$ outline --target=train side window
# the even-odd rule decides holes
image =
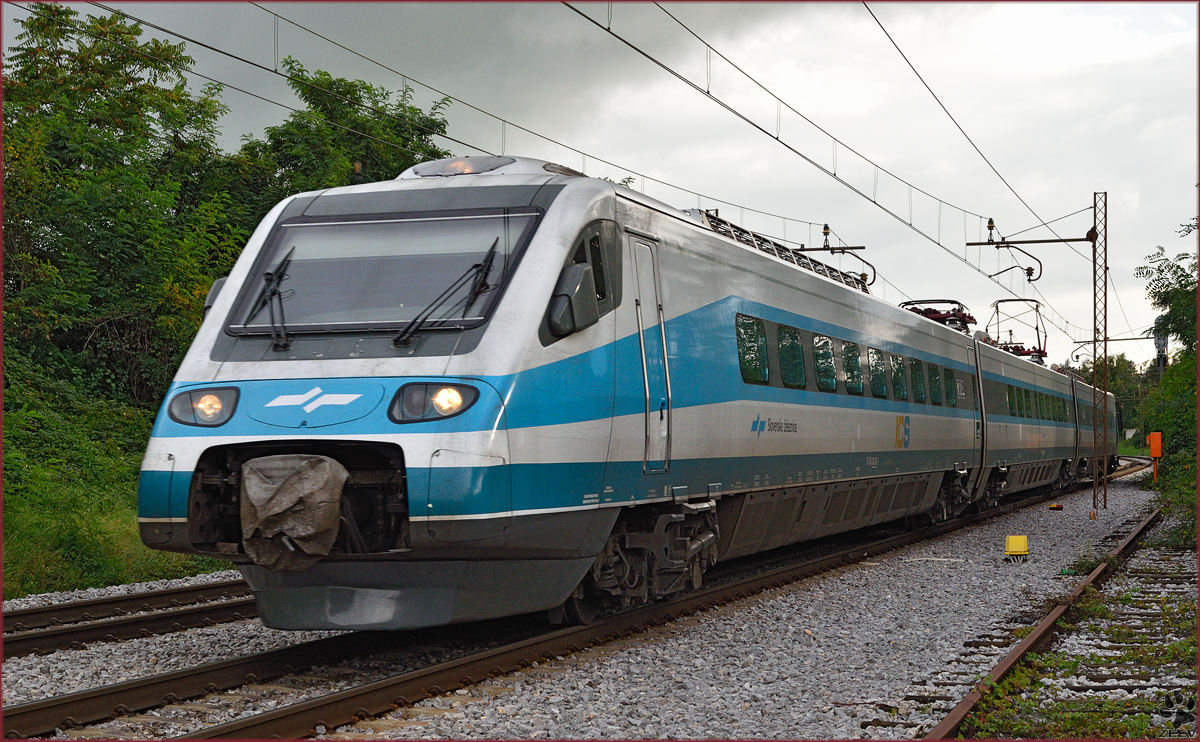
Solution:
[[[1024,388],[1023,394],[1026,413],[1026,417],[1033,417],[1032,396],[1030,390]]]
[[[778,350],[782,382],[785,387],[803,389],[806,385],[806,378],[803,346],[799,330],[781,324],[778,328]]]
[[[1038,406],[1039,418],[1045,420],[1049,419],[1046,394],[1038,392]]]
[[[919,360],[914,358],[910,358],[910,365],[912,381],[913,395],[913,401],[920,403],[924,403],[926,399],[925,388],[925,383],[923,363]]]
[[[833,342],[830,338],[819,335],[813,335],[814,356],[818,390],[835,392],[837,388],[836,370],[834,360]]]
[[[1034,391],[1033,390],[1032,395],[1033,408],[1032,409],[1034,419],[1042,419],[1040,399],[1038,392]]]
[[[859,347],[856,343],[843,342],[843,365],[847,392],[851,394],[860,395],[864,394],[864,385],[861,364],[861,352]]]
[[[898,355],[891,355],[892,371],[893,393],[894,399],[901,400],[907,400],[908,397],[907,388],[905,366],[903,357]]]
[[[871,388],[873,396],[880,398],[887,398],[887,388],[886,367],[884,355],[881,351],[873,348],[868,348],[868,360],[870,376]]]
[[[620,304],[621,297],[620,284],[620,252],[618,248],[620,241],[618,228],[615,222],[600,220],[585,227],[575,242],[571,260],[572,264],[586,264],[592,267],[600,315],[603,316]]]
[[[1011,385],[1007,385],[1006,396],[1009,409],[1009,415],[1014,417],[1019,416],[1017,406],[1016,395],[1014,387]]]
[[[943,375],[945,387],[945,397],[947,406],[953,407],[957,407],[958,395],[957,386],[953,370],[946,367],[943,371]]]
[[[942,394],[941,377],[939,367],[933,364],[929,364],[928,368],[929,376],[929,391],[931,403],[935,405],[942,405]]]
[[[736,320],[736,332],[740,371],[744,382],[754,384],[768,384],[767,343],[765,329],[762,320],[737,313]]]

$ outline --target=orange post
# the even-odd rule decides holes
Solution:
[[[1150,448],[1150,453],[1153,460],[1153,480],[1157,482],[1157,466],[1158,460],[1162,455],[1162,432],[1152,432],[1147,436],[1146,441]]]

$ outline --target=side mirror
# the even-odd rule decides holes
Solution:
[[[222,277],[215,280],[205,298],[202,315],[202,319],[206,317],[208,313],[214,304],[220,292],[228,277]]]
[[[548,319],[551,334],[561,338],[596,324],[599,318],[599,310],[592,268],[586,264],[571,264],[564,268],[551,298]]]

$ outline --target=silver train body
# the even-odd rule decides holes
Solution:
[[[286,629],[402,629],[546,610],[578,621],[603,604],[633,605],[699,585],[710,564],[910,515],[940,520],[1030,488],[1064,486],[1087,472],[1093,456],[1115,461],[1115,419],[1107,399],[1110,451],[1093,451],[1091,387],[870,295],[860,281],[700,212],[682,212],[629,189],[542,162],[520,158],[473,158],[420,164],[395,180],[298,195],[274,207],[256,230],[209,310],[162,406],[143,464],[138,503],[142,539],[151,548],[210,555],[237,564],[255,592],[264,624]],[[337,461],[346,471],[339,531],[329,553],[304,569],[278,570],[254,561],[243,543],[244,466],[273,455],[314,455]]]

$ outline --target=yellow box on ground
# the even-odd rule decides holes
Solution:
[[[1023,535],[1007,535],[1005,541],[1005,556],[1017,556],[1028,555],[1028,549],[1027,536]]]

